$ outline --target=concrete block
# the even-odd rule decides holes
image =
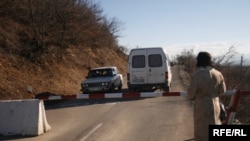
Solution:
[[[51,128],[47,121],[46,116],[44,105],[43,101],[36,99],[29,99],[25,100],[8,100],[0,101],[0,134],[4,135],[5,136],[14,135],[33,136],[37,136],[49,131]]]

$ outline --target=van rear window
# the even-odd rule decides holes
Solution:
[[[145,56],[143,55],[135,55],[137,56],[133,56],[132,59],[132,67],[135,68],[145,68]]]
[[[148,56],[150,57],[148,58],[149,60],[149,67],[161,67],[162,65],[162,58],[160,54],[153,54]]]

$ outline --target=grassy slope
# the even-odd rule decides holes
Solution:
[[[125,76],[126,72],[126,56],[119,53],[112,49],[106,48],[92,50],[88,49],[84,50],[80,50],[76,48],[69,48],[64,54],[62,58],[53,58],[53,56],[42,66],[37,65],[33,64],[26,60],[16,55],[8,54],[1,52],[0,55],[0,90],[1,100],[30,98],[27,92],[27,87],[32,86],[34,94],[38,94],[47,92],[57,94],[75,94],[80,92],[80,84],[86,75],[89,67],[96,67],[103,66],[116,65],[119,69]]]

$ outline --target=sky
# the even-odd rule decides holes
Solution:
[[[250,62],[250,0],[94,0],[102,9],[105,16],[110,19],[115,18],[122,23],[118,34],[122,36],[118,40],[119,45],[125,46],[129,49],[139,47],[163,47],[172,56],[179,54],[184,50],[194,50],[194,54],[200,51],[208,51],[214,56],[220,56],[225,54],[232,45],[236,53],[237,51],[236,57],[243,56],[245,60]]]

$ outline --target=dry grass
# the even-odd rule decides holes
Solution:
[[[119,33],[119,21],[106,19],[98,5],[94,3],[87,1],[76,2],[72,1],[63,1],[59,5],[58,1],[48,1],[38,0],[34,3],[30,3],[24,0],[16,1],[10,1],[5,0],[0,2],[1,6],[0,41],[0,99],[19,99],[30,98],[30,95],[27,95],[27,87],[32,86],[34,94],[45,93],[66,94],[74,94],[79,92],[80,87],[80,83],[86,74],[89,67],[93,67],[109,65],[115,65],[123,72],[126,70],[124,69],[126,58],[122,50],[127,49],[116,44]],[[30,9],[32,5],[32,10],[31,14],[27,14]]]
[[[53,58],[53,56],[43,65],[36,65],[18,56],[12,56],[8,54],[2,53],[0,55],[0,100],[26,99],[31,97],[27,92],[27,87],[32,86],[35,95],[42,93],[61,94],[67,95],[71,94],[75,94],[80,92],[80,84],[87,74],[88,67],[94,67],[110,65],[114,65],[118,67],[122,74],[126,75],[126,56],[118,53],[114,50],[107,48],[98,49],[86,51],[80,50],[75,49],[77,48],[69,48],[65,54],[64,52],[63,58]]]

